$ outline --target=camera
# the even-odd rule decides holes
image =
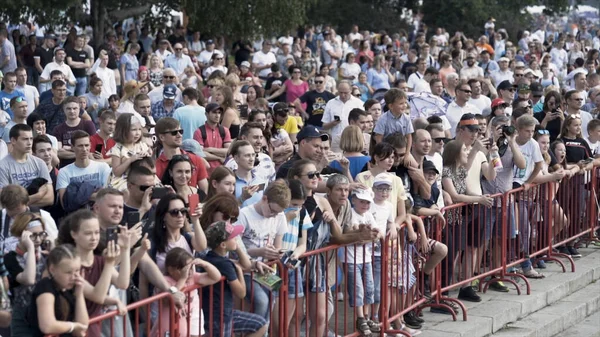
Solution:
[[[511,136],[516,133],[516,129],[515,127],[510,125],[505,125],[507,126],[503,126],[502,129],[503,134],[508,135],[506,136]]]

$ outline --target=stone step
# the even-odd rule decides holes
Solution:
[[[568,271],[564,274],[557,263],[547,264],[548,268],[541,271],[547,277],[539,280],[529,280],[531,284],[531,295],[526,295],[524,283],[520,282],[522,294],[518,295],[512,287],[510,293],[500,293],[489,290],[484,294],[480,294],[482,302],[477,303],[463,302],[468,310],[468,321],[461,321],[462,315],[458,315],[459,321],[452,321],[449,315],[431,314],[427,308],[424,312],[425,325],[420,336],[427,337],[473,337],[496,336],[514,337],[529,336],[538,337],[542,336],[550,337],[570,327],[576,322],[597,311],[600,306],[600,282],[593,283],[600,278],[600,249],[590,248],[580,250],[584,256],[576,261],[576,273],[570,273],[570,266],[566,263]],[[572,317],[562,317],[561,310],[567,310]],[[537,331],[537,326],[546,326],[544,331]],[[452,292],[450,296],[456,298],[458,292]],[[539,312],[543,314],[535,315]]]
[[[574,326],[554,336],[555,337],[569,337],[571,336],[576,337],[600,337],[600,312],[596,312]]]

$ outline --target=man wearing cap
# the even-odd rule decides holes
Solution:
[[[192,175],[188,184],[191,186],[196,186],[205,193],[209,192],[207,179],[208,175],[203,160],[194,154],[186,152],[181,149],[183,139],[182,135],[183,131],[180,126],[179,122],[175,119],[170,117],[164,117],[157,121],[155,131],[158,139],[163,146],[163,151],[156,161],[156,175],[161,178],[166,170],[169,162],[175,155],[187,155],[192,163]]]
[[[230,134],[229,129],[220,125],[220,120],[223,113],[222,107],[216,103],[209,103],[206,107],[206,122],[196,130],[193,135],[193,139],[197,141],[203,148],[206,155],[205,159],[207,160],[210,165],[209,174],[217,167],[221,165],[226,159],[229,146],[232,140]]]
[[[66,57],[66,62],[70,67],[76,79],[75,96],[81,96],[88,90],[87,85],[88,81],[86,71],[92,66],[92,60],[87,53],[83,49],[85,42],[85,35],[78,35],[72,48],[66,51],[67,59]]]
[[[45,66],[49,63],[53,61],[54,56],[53,51],[56,44],[56,37],[48,33],[44,38],[42,45],[38,46],[34,53],[34,62],[36,70],[38,82],[39,82],[39,75],[43,72]],[[34,84],[38,87],[39,83]]]
[[[534,113],[538,113],[542,111],[543,109],[543,102],[542,98],[544,94],[542,84],[536,81],[532,81],[530,85],[531,95],[530,95],[533,107],[533,111]]]
[[[484,72],[482,68],[477,65],[476,61],[476,57],[475,53],[471,52],[467,54],[466,62],[467,60],[467,65],[463,67],[460,71],[460,76],[461,80],[467,80],[474,78],[484,78]]]
[[[178,77],[182,76],[184,74],[184,70],[188,67],[194,68],[191,58],[187,55],[183,54],[183,45],[180,43],[175,43],[174,48],[174,53],[166,57],[164,64],[164,67],[173,69]]]
[[[173,115],[173,118],[177,119],[180,123],[184,132],[183,136],[184,140],[192,139],[195,131],[206,122],[206,116],[205,107],[198,105],[199,92],[193,88],[187,88],[182,92],[184,106],[176,109]]]
[[[467,82],[471,86],[472,93],[471,97],[468,102],[478,108],[482,113],[485,117],[491,113],[491,101],[489,97],[482,95],[482,91],[481,84],[480,80],[476,79],[471,79]]]
[[[198,62],[200,63],[202,67],[208,67],[212,58],[213,52],[214,54],[215,47],[214,40],[210,39],[206,41],[206,49],[201,52],[198,58]]]
[[[176,100],[177,94],[177,88],[174,84],[169,84],[164,86],[163,93],[163,100],[157,102],[153,104],[151,109],[154,120],[158,120],[164,117],[172,117],[175,110],[184,106],[180,101]]]
[[[253,68],[257,71],[259,71],[258,75],[260,79],[266,80],[269,75],[271,66],[278,63],[275,56],[271,51],[271,41],[265,40],[262,44],[262,49],[254,54],[252,61]]]
[[[305,125],[296,136],[298,144],[298,151],[286,162],[280,166],[277,172],[276,178],[286,178],[289,170],[297,160],[304,159],[309,159],[316,163],[320,162],[323,156],[322,146],[322,142],[330,140],[328,134],[321,134],[317,128],[311,125]]]
[[[508,116],[512,115],[512,103],[515,98],[515,91],[516,89],[509,80],[505,80],[498,85],[497,90],[499,96],[507,105],[505,112]]]
[[[470,85],[465,81],[461,81],[461,83],[457,86],[456,91],[456,99],[448,105],[446,112],[446,117],[449,122],[451,127],[450,131],[452,138],[456,137],[457,127],[462,116],[467,113],[472,114],[480,114],[481,112],[477,107],[469,103],[468,102],[471,97],[472,91]]]
[[[497,87],[501,82],[506,80],[511,81],[513,78],[513,74],[509,67],[510,60],[506,57],[501,57],[498,61],[498,70],[490,72],[489,76],[493,81],[494,85]]]
[[[76,79],[71,69],[65,62],[66,54],[63,48],[57,47],[54,51],[54,61],[49,63],[44,67],[43,71],[40,76],[40,90],[41,92],[45,91],[49,89],[51,85],[51,78],[50,73],[54,70],[59,70],[63,73],[65,77],[65,81],[71,86],[75,86],[77,84]]]
[[[12,42],[8,38],[8,31],[4,28],[0,30],[0,70],[5,74],[9,72],[13,72],[17,67],[17,59],[14,46]]]
[[[242,61],[240,64],[240,76],[241,82],[246,84],[251,85],[254,78],[253,74],[250,70],[251,65],[249,61]]]
[[[152,104],[164,100],[164,90],[165,86],[170,85],[175,86],[176,94],[175,101],[181,102],[182,98],[181,94],[182,94],[181,90],[177,86],[177,76],[174,70],[170,68],[165,68],[163,71],[162,85],[158,86],[148,93],[149,98],[150,97]]]
[[[364,103],[358,98],[351,95],[351,85],[346,81],[340,81],[338,88],[338,97],[335,98],[327,102],[322,120],[323,124],[323,129],[328,131],[330,135],[333,139],[338,139],[341,135],[345,127],[348,127],[348,119],[350,111],[356,108],[360,109],[363,108]],[[333,152],[340,152],[339,143],[337,144],[331,144]]]

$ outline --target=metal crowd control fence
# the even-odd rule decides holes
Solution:
[[[428,237],[448,246],[447,257],[434,269],[427,285],[424,281],[424,264],[429,256],[419,251],[419,240],[410,243],[406,235],[406,224],[402,225],[395,239],[386,238],[377,241],[345,245],[332,245],[306,252],[303,256],[303,266],[291,271],[278,261],[272,263],[282,280],[280,290],[268,294],[270,313],[269,336],[323,336],[330,330],[337,335],[352,337],[360,335],[355,323],[360,314],[378,321],[381,332],[374,332],[375,336],[391,333],[409,336],[402,328],[402,316],[414,310],[417,314],[426,307],[437,307],[448,311],[456,321],[457,314],[450,304],[455,303],[462,311],[463,320],[467,320],[467,310],[460,300],[449,297],[448,291],[467,286],[474,286],[485,293],[494,282],[502,281],[513,285],[519,295],[521,290],[517,281],[523,281],[529,295],[532,286],[525,275],[514,272],[514,267],[520,266],[526,268],[540,260],[557,262],[566,273],[565,265],[559,258],[567,258],[574,272],[575,266],[571,257],[554,249],[571,246],[577,241],[587,243],[597,239],[594,234],[600,227],[598,197],[600,182],[600,167],[590,172],[528,188],[520,187],[505,193],[492,195],[492,207],[475,204],[458,203],[444,208],[445,225],[435,217],[425,219]],[[163,293],[131,304],[127,307],[129,315],[119,317],[116,310],[90,319],[90,327],[101,324],[104,337],[122,336],[153,337],[153,331],[169,332],[171,336],[191,336],[192,316],[188,315],[180,322],[181,311],[176,309],[169,294]],[[187,287],[186,311],[190,313],[193,294],[198,293],[198,304],[201,309],[203,301],[224,301],[213,294],[214,287],[224,288],[226,280],[211,286],[208,298],[203,298],[200,286]],[[258,284],[253,282],[247,290],[249,301],[238,301],[236,308],[253,312],[258,298]],[[169,310],[168,321],[159,315],[157,322],[151,322],[149,306],[156,302],[160,311]],[[210,322],[220,318],[218,336],[230,336],[230,332],[223,331],[222,313],[204,313]],[[213,324],[208,324],[209,330],[204,333],[213,337]],[[343,294],[345,302],[338,304],[338,293]],[[363,301],[362,311],[356,304],[361,296]],[[379,283],[379,293],[375,297],[375,283]]]

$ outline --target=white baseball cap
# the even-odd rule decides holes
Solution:
[[[368,202],[373,203],[373,198],[372,191],[364,189],[357,189],[353,191],[353,196],[361,200],[370,201]]]
[[[386,185],[392,186],[392,178],[390,174],[384,172],[377,175],[374,179],[374,180],[373,186]]]

